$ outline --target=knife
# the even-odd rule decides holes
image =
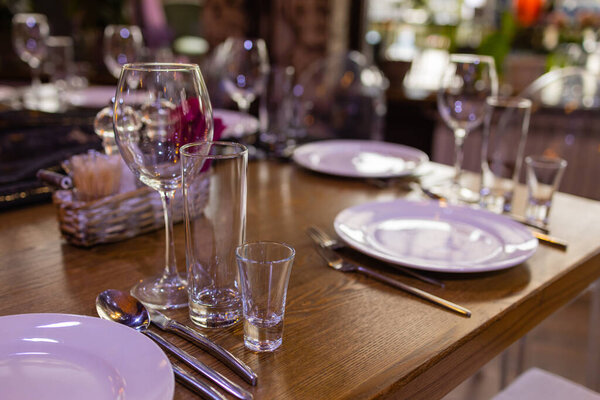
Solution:
[[[172,332],[194,343],[221,361],[247,382],[254,386],[257,384],[257,374],[251,368],[228,351],[197,331],[168,317],[159,311],[151,308],[148,309],[151,322],[156,326],[164,331]]]
[[[150,330],[146,330],[142,332],[153,340],[162,348],[166,350],[193,369],[222,388],[232,395],[241,400],[252,400],[254,395],[220,373],[205,364],[184,350],[176,346],[158,334]]]
[[[568,244],[565,240],[552,236],[547,235],[539,232],[533,231],[531,231],[534,237],[535,237],[540,241],[547,244],[555,247],[561,250],[566,251],[568,246]]]
[[[197,379],[193,376],[184,371],[183,369],[175,364],[172,365],[173,370],[176,380],[205,399],[212,400],[227,400],[227,398],[219,392],[211,385]]]

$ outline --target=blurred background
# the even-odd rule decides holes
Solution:
[[[495,61],[500,83],[500,94],[521,95],[537,79],[550,71],[571,66],[594,77],[600,70],[600,1],[594,0],[110,0],[89,2],[84,0],[0,0],[0,85],[27,85],[32,81],[30,68],[16,53],[12,42],[11,21],[16,13],[34,12],[46,15],[51,36],[71,36],[73,44],[72,73],[77,77],[75,86],[116,85],[116,77],[109,72],[103,52],[106,26],[121,24],[139,26],[143,39],[140,60],[180,61],[200,64],[214,107],[237,110],[234,102],[222,91],[216,54],[227,37],[259,37],[265,39],[270,67],[293,67],[293,95],[303,102],[294,116],[296,137],[349,137],[378,139],[413,146],[426,152],[435,161],[452,164],[452,135],[439,117],[436,107],[436,90],[449,53],[460,52],[492,55]],[[538,118],[532,118],[529,136],[536,152],[558,154],[568,159],[578,155],[589,163],[569,171],[599,169],[600,138],[596,128],[600,123],[594,111],[597,107],[597,82],[580,76],[534,93],[540,100]],[[590,179],[567,179],[561,190],[600,200],[600,191],[590,175]],[[466,148],[465,168],[478,171],[480,161],[468,147],[478,148],[477,135],[470,135]],[[42,68],[42,83],[51,81],[52,68]],[[324,77],[335,75],[339,71],[339,79],[326,85]],[[580,117],[576,125],[563,118],[575,114]],[[254,102],[250,111],[258,117],[259,102]],[[332,104],[344,104],[342,112],[332,109]],[[355,87],[353,94],[339,92]],[[0,114],[0,129],[3,119],[12,118]],[[5,96],[0,107],[10,103]],[[352,108],[361,116],[352,118]]]

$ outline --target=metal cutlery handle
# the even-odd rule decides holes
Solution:
[[[188,388],[198,394],[203,398],[209,400],[227,400],[227,398],[220,393],[212,386],[203,382],[188,374],[182,369],[176,365],[172,365],[174,374],[177,381],[181,383]]]
[[[205,336],[182,324],[176,321],[172,320],[169,327],[176,333],[193,342],[222,362],[235,372],[247,382],[254,386],[257,384],[257,375],[251,368],[228,351],[215,343]]]
[[[441,306],[445,308],[463,315],[467,317],[471,317],[471,311],[463,307],[444,299],[429,293],[405,284],[399,281],[390,278],[375,271],[361,266],[357,266],[357,271],[395,287],[399,288],[416,296]]]
[[[445,284],[438,280],[424,275],[412,270],[413,269],[403,267],[392,263],[388,263],[391,267],[396,269],[414,278],[433,285],[443,288],[445,288]]]
[[[561,239],[538,232],[532,231],[531,231],[533,235],[534,236],[541,242],[545,243],[565,251],[567,250],[568,244],[567,242]]]
[[[537,229],[543,233],[545,234],[549,234],[550,232],[548,228],[537,223],[528,220],[524,217],[512,213],[508,213],[504,215],[506,215],[513,219],[515,221],[527,226]]]
[[[216,371],[212,369],[188,353],[174,345],[159,335],[151,331],[144,331],[143,333],[147,335],[162,347],[174,355],[189,366],[207,378],[214,382],[229,393],[238,398],[244,400],[249,400],[253,398],[252,394]]]

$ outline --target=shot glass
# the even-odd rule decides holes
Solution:
[[[275,351],[282,343],[283,326],[287,289],[295,252],[293,248],[283,243],[271,242],[254,242],[241,245],[236,250],[237,259],[242,288],[244,324],[244,345],[252,351],[263,352]]]
[[[511,212],[514,189],[519,178],[529,124],[531,109],[531,100],[517,97],[503,97],[491,96],[486,99],[486,113],[483,132],[481,166],[480,206],[498,213]]]
[[[190,319],[197,325],[207,328],[231,326],[242,319],[242,307],[239,276],[236,262],[235,249],[245,241],[247,183],[246,178],[248,152],[245,146],[237,143],[221,142],[199,142],[186,145],[181,148],[186,236],[186,257],[189,307]]]
[[[548,224],[553,195],[559,185],[567,163],[564,159],[541,156],[529,156],[525,158],[527,171],[526,176],[528,191],[528,201],[526,209],[526,216],[528,220],[546,225]]]

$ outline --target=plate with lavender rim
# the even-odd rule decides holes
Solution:
[[[8,399],[87,400],[118,400],[133,399],[156,400],[172,400],[174,392],[174,378],[170,361],[158,346],[147,337],[128,327],[93,317],[64,314],[20,314],[0,317],[0,397]]]
[[[412,201],[399,199],[385,202],[371,202],[351,207],[339,212],[334,221],[334,228],[337,234],[350,246],[361,252],[378,259],[417,269],[450,273],[468,273],[492,271],[508,268],[521,264],[534,254],[539,243],[526,227],[504,216],[476,208],[433,201]]]

